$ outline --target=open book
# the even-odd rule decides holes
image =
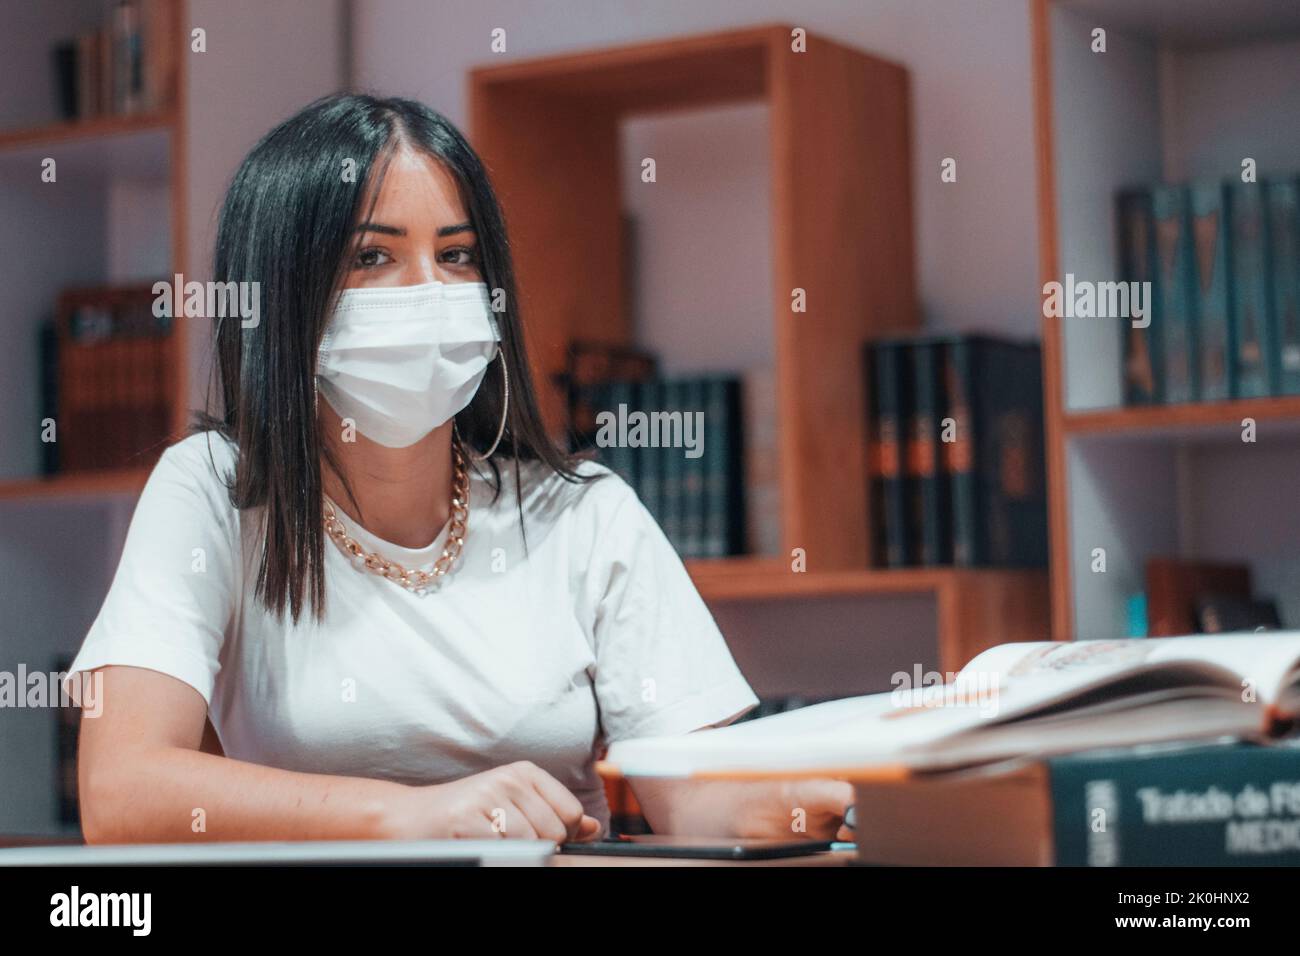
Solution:
[[[832,701],[730,726],[678,736],[616,741],[597,768],[603,773],[629,776],[716,777],[828,776],[846,779],[881,778],[1113,746],[1223,738],[1264,741],[1290,732],[1300,709],[1300,631],[1181,638],[1003,644],[979,654],[949,682],[912,687],[914,675],[896,674],[893,692]]]

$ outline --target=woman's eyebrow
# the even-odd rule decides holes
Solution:
[[[357,233],[372,232],[395,236],[406,236],[406,229],[378,223],[368,222],[360,224],[353,231]]]
[[[443,237],[463,232],[474,232],[473,227],[471,223],[467,221],[457,224],[448,226],[440,227],[435,234],[439,237]]]

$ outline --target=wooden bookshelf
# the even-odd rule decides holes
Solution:
[[[470,74],[471,139],[491,173],[510,225],[525,324],[539,382],[550,382],[562,368],[567,347],[574,339],[615,344],[633,343],[626,292],[620,189],[619,122],[631,114],[737,101],[766,103],[770,111],[773,277],[770,314],[759,321],[774,322],[783,539],[786,550],[799,546],[822,568],[866,567],[869,533],[866,500],[865,395],[860,354],[868,339],[918,326],[913,255],[908,76],[900,66],[809,33],[806,53],[791,52],[791,26],[768,25],[486,67]],[[541,399],[551,427],[562,424],[561,396],[543,386]],[[791,313],[791,293],[796,288],[807,290],[808,313]]]
[[[1240,157],[1254,152],[1259,135],[1272,126],[1294,126],[1294,105],[1258,107],[1251,96],[1235,98],[1220,89],[1214,104],[1200,100],[1194,105],[1212,110],[1227,102],[1239,103],[1233,134],[1244,141],[1231,163],[1206,156],[1206,133],[1181,130],[1171,141],[1165,119],[1176,126],[1191,107],[1160,88],[1181,67],[1173,58],[1213,49],[1219,57],[1238,48],[1248,59],[1261,53],[1250,45],[1300,37],[1300,9],[1285,0],[1260,0],[1226,19],[1214,0],[1190,0],[1178,5],[1135,5],[1122,0],[1029,0],[1038,202],[1040,282],[1060,281],[1065,272],[1099,274],[1115,268],[1114,223],[1107,220],[1117,190],[1143,182],[1227,179],[1240,173]],[[1208,510],[1254,507],[1228,484],[1222,499],[1193,507],[1185,493],[1201,449],[1220,448],[1217,467],[1238,448],[1263,449],[1275,468],[1279,449],[1296,449],[1300,431],[1300,395],[1149,406],[1124,406],[1117,349],[1104,338],[1118,330],[1083,329],[1078,320],[1042,319],[1049,503],[1052,634],[1056,639],[1113,636],[1123,592],[1141,591],[1142,568],[1149,557],[1171,552],[1212,559],[1217,542],[1201,542],[1188,528]],[[1106,546],[1111,563],[1106,575],[1081,573],[1096,546]],[[1109,48],[1105,55],[1091,54],[1086,41],[1095,27],[1107,29]],[[1267,445],[1241,443],[1242,419],[1253,418]],[[1238,467],[1243,485],[1262,456],[1242,454]],[[1239,550],[1274,551],[1240,540],[1234,545]],[[1284,529],[1297,523],[1294,513],[1276,518]],[[1184,109],[1170,120],[1165,111]],[[1100,372],[1111,378],[1098,387]]]
[[[866,462],[867,410],[862,349],[871,339],[917,330],[910,150],[910,81],[903,67],[809,32],[806,53],[792,52],[790,25],[774,24],[484,67],[470,72],[470,137],[490,171],[510,227],[525,324],[538,382],[549,382],[560,371],[571,340],[633,345],[621,223],[619,123],[630,115],[736,102],[762,103],[768,106],[773,200],[771,309],[757,321],[774,322],[779,472],[784,554],[802,547],[812,572],[795,574],[782,556],[689,561],[690,574],[707,602],[753,601],[842,596],[929,594],[938,602],[943,661],[955,667],[985,645],[1011,639],[1043,639],[1048,629],[1046,572],[870,569]],[[552,428],[563,420],[559,395],[543,391],[544,410]],[[809,313],[791,314],[791,291],[806,289]]]
[[[165,181],[168,199],[169,262],[158,278],[186,272],[188,163],[186,23],[188,0],[170,0],[162,32],[178,51],[166,108],[138,113],[101,115],[81,119],[56,121],[0,131],[0,165],[37,168],[41,156],[48,155],[59,161],[60,179],[105,192],[116,177],[133,180],[143,177]],[[150,470],[131,468],[0,479],[0,501],[11,504],[27,500],[139,493]],[[170,333],[173,359],[169,365],[173,398],[170,413],[171,432],[182,435],[188,418],[190,323],[179,318]],[[58,294],[69,288],[105,284],[102,279],[62,284],[50,294],[51,311]],[[42,224],[46,230],[77,229],[79,224],[65,220],[51,220]]]

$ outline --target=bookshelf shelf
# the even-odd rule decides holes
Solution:
[[[983,649],[1009,640],[1044,640],[1049,632],[1048,571],[1029,569],[975,569],[940,567],[896,569],[859,569],[792,572],[787,562],[770,558],[728,558],[685,562],[695,584],[705,602],[772,601],[806,598],[932,595],[937,604],[940,659],[943,668],[955,671]]]
[[[150,468],[132,468],[80,473],[62,474],[44,478],[0,480],[0,502],[38,499],[62,499],[74,497],[95,497],[111,495],[136,495],[142,490],[151,470]]]
[[[1239,435],[1242,419],[1251,418],[1258,422],[1283,423],[1290,430],[1300,432],[1300,396],[1275,397],[1177,405],[1129,407],[1068,412],[1063,417],[1063,428],[1069,435],[1159,435],[1196,437],[1212,430],[1229,429],[1233,435]]]
[[[172,110],[153,113],[102,117],[84,120],[66,121],[14,130],[0,131],[0,152],[42,145],[117,136],[127,134],[169,129],[176,123],[176,115]]]

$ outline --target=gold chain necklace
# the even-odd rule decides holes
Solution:
[[[465,459],[458,445],[453,442],[453,487],[450,526],[444,549],[431,570],[409,569],[374,552],[366,552],[355,539],[348,535],[330,503],[325,501],[324,524],[327,533],[351,558],[362,558],[364,568],[412,591],[424,590],[448,574],[462,552],[468,522],[469,478]]]

